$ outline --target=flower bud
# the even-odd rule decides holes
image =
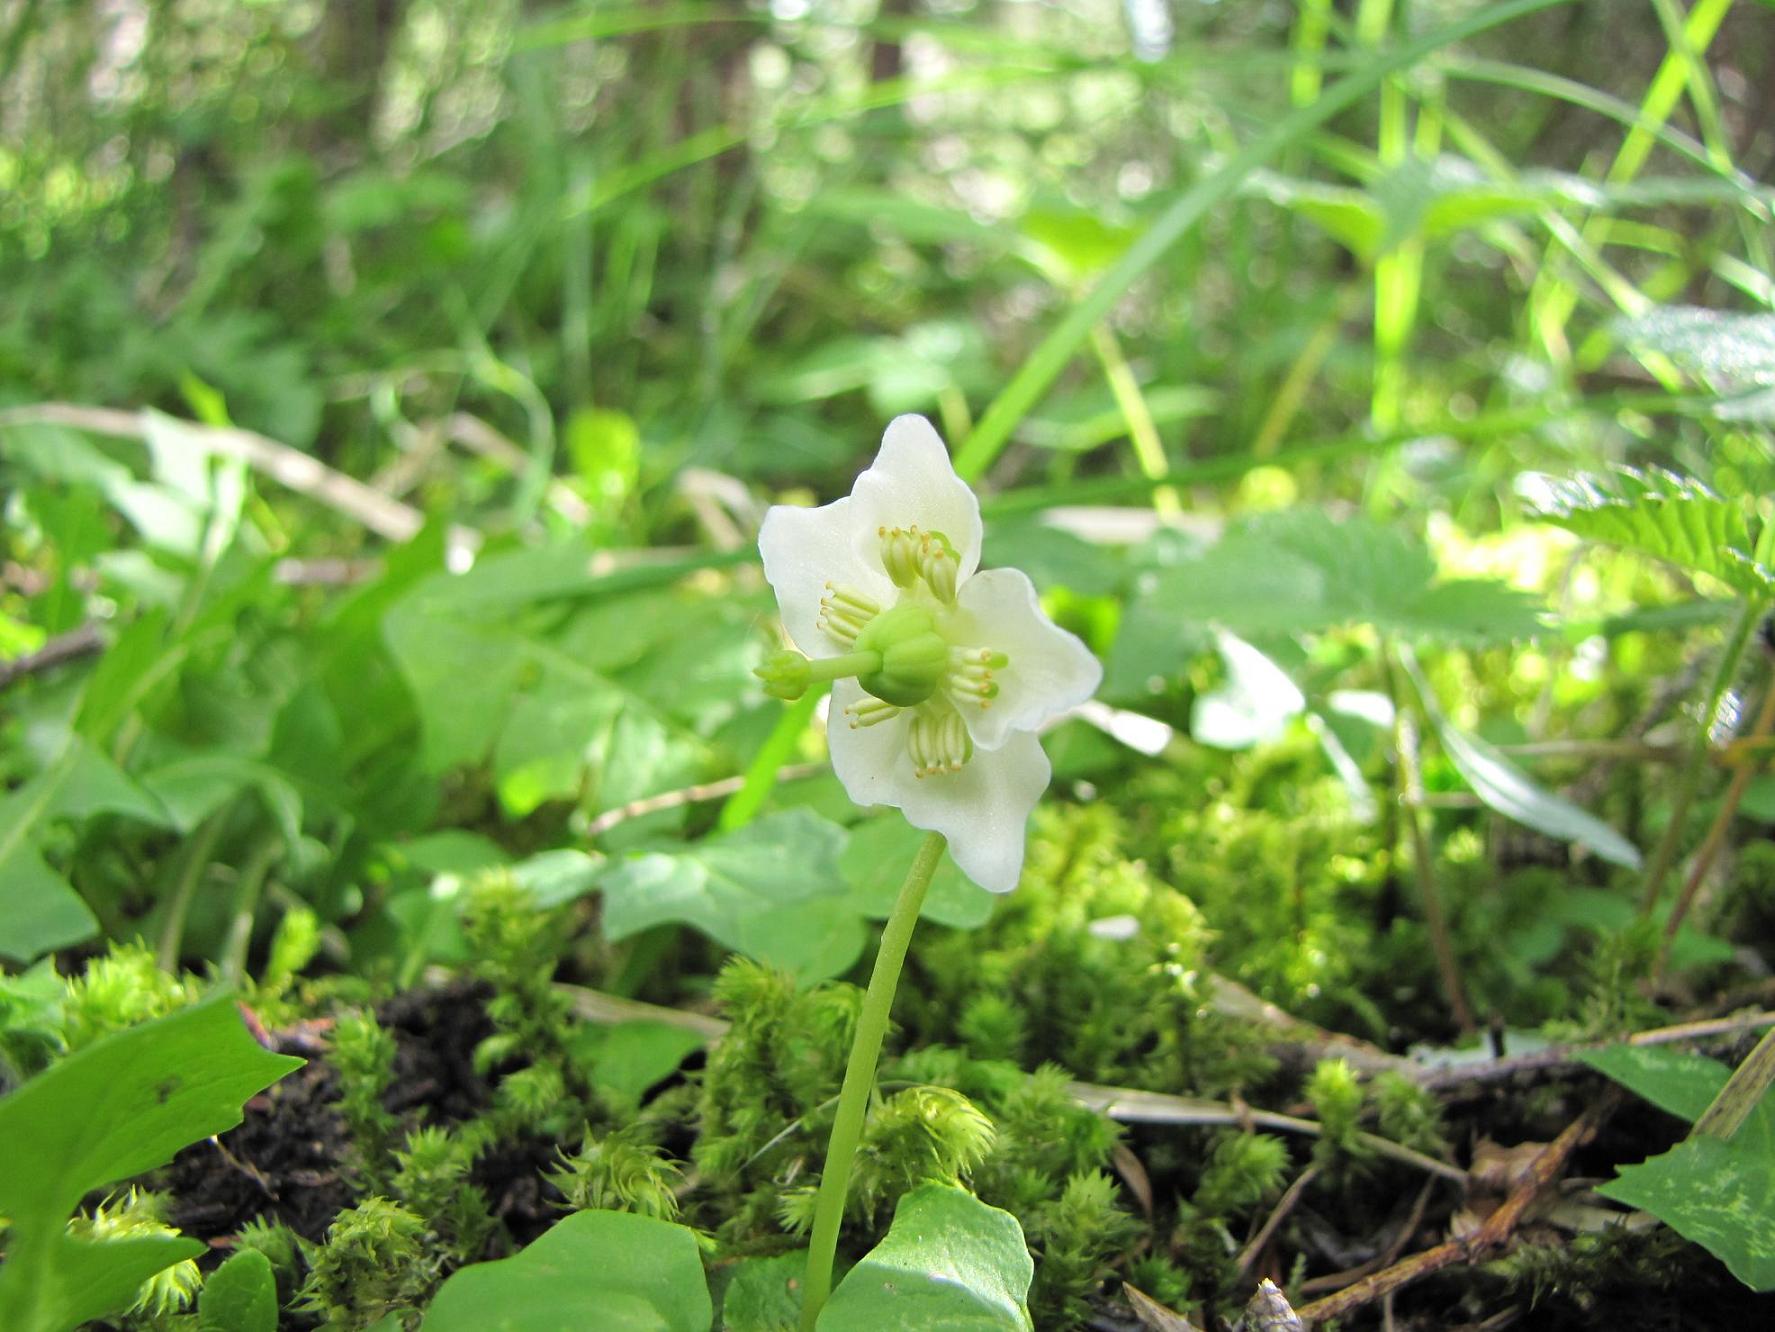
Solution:
[[[771,696],[788,701],[799,699],[806,691],[811,681],[811,672],[808,659],[802,654],[793,650],[783,649],[772,653],[752,672],[763,681],[765,692]]]

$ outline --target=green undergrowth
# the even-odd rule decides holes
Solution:
[[[1401,1077],[1362,1082],[1335,1060],[1302,1077],[1274,1055],[1273,1033],[1214,1006],[1216,976],[1231,977],[1296,1012],[1388,1040],[1436,1032],[1439,1017],[1403,1025],[1435,996],[1421,929],[1411,922],[1374,833],[1352,823],[1330,784],[1298,781],[1304,755],[1283,748],[1180,767],[1088,805],[1053,804],[1037,815],[1024,883],[976,929],[924,926],[858,1159],[842,1243],[857,1255],[882,1237],[902,1195],[931,1180],[961,1185],[1017,1218],[1037,1263],[1028,1304],[1038,1327],[1081,1326],[1113,1277],[1173,1302],[1235,1300],[1242,1278],[1230,1255],[1301,1167],[1318,1164],[1322,1204],[1365,1215],[1399,1184],[1398,1167],[1376,1158],[1359,1129],[1434,1153],[1449,1142],[1439,1106]],[[486,871],[466,885],[460,915],[473,988],[407,994],[470,1007],[479,1037],[467,1054],[479,1109],[467,1116],[403,1096],[407,1037],[378,1016],[402,992],[389,978],[312,974],[317,944],[311,917],[292,912],[243,998],[272,1029],[325,1023],[325,1062],[338,1074],[325,1111],[348,1201],[320,1232],[300,1237],[268,1210],[225,1239],[266,1255],[291,1309],[325,1327],[412,1326],[441,1281],[462,1265],[514,1254],[553,1219],[579,1209],[623,1211],[687,1225],[703,1235],[711,1270],[800,1251],[861,994],[839,980],[807,987],[768,965],[735,958],[720,971],[709,998],[730,1028],[688,1067],[671,1072],[673,1054],[653,1057],[639,1083],[613,1075],[606,1038],[577,1019],[557,977],[585,979],[580,918],[571,907],[541,908],[508,872]],[[1437,868],[1466,904],[1456,922],[1469,962],[1485,956],[1482,934],[1506,939],[1496,982],[1547,1017],[1602,1031],[1645,1016],[1631,996],[1648,958],[1627,933],[1593,946],[1578,917],[1554,939],[1542,927],[1561,876],[1529,864],[1506,873],[1489,894],[1463,891],[1475,860],[1459,835],[1446,838]],[[204,985],[160,970],[147,948],[117,944],[64,979],[42,966],[0,984],[0,1047],[10,1079],[27,1077],[106,1036],[194,1003]],[[1279,1106],[1305,1101],[1324,1128],[1317,1144],[1227,1126],[1139,1135],[1150,1202],[1141,1202],[1115,1153],[1126,1133],[1073,1098],[1072,1080]],[[151,1176],[129,1192],[91,1201],[75,1231],[116,1235],[166,1225],[177,1204]],[[188,1264],[157,1277],[121,1325],[135,1330],[189,1327],[200,1269]],[[1741,917],[1768,911],[1769,857],[1749,855],[1733,883]]]

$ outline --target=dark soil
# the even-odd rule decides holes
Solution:
[[[281,1222],[309,1241],[320,1242],[337,1213],[355,1201],[350,1142],[338,1110],[338,1073],[327,1060],[326,1023],[303,1023],[282,1031],[258,1033],[269,1049],[306,1058],[309,1063],[245,1104],[243,1122],[228,1134],[187,1147],[172,1162],[167,1186],[177,1201],[172,1223],[185,1233],[220,1248],[255,1216]],[[383,1104],[405,1124],[452,1123],[474,1116],[491,1104],[491,1086],[472,1067],[472,1051],[493,1030],[484,1010],[489,990],[466,983],[404,992],[377,1008],[378,1022],[396,1038],[394,1077]],[[498,1179],[499,1165],[516,1172],[529,1170],[532,1193],[541,1194],[532,1168],[505,1153],[477,1168],[477,1180],[496,1204],[507,1195],[514,1232],[527,1237],[547,1227],[533,1225],[544,1206],[523,1193],[524,1178]]]

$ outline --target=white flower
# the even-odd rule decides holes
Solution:
[[[776,594],[784,623],[800,653],[780,652],[760,671],[774,694],[797,698],[812,682],[833,679],[829,742],[834,770],[855,802],[899,807],[913,826],[945,834],[956,863],[974,882],[996,893],[1012,890],[1021,874],[1027,820],[1052,773],[1035,733],[1044,724],[1091,697],[1102,668],[1082,642],[1047,619],[1028,576],[1012,568],[977,572],[983,534],[977,498],[954,471],[942,441],[924,417],[906,415],[890,423],[875,463],[858,477],[850,496],[816,509],[775,506],[767,513],[759,538],[765,573]]]

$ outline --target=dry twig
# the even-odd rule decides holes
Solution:
[[[4,689],[21,679],[30,675],[47,671],[69,662],[101,651],[105,643],[97,623],[88,623],[66,633],[51,638],[37,651],[0,664],[0,689]]]
[[[1481,1260],[1507,1244],[1534,1199],[1563,1173],[1572,1154],[1591,1138],[1621,1100],[1621,1092],[1612,1086],[1542,1151],[1501,1206],[1473,1233],[1420,1252],[1297,1311],[1307,1324],[1344,1316],[1445,1267]]]

